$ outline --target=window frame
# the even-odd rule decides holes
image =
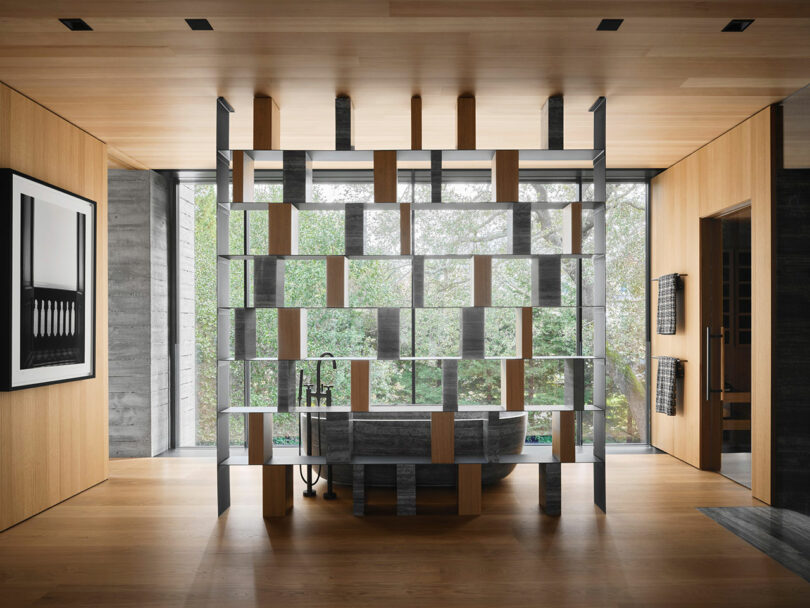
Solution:
[[[180,199],[178,194],[180,185],[214,184],[216,180],[214,170],[162,172],[174,182],[174,197],[170,203],[169,258],[170,270],[170,354],[171,373],[169,431],[171,447],[205,448],[207,446],[179,446],[180,402],[178,347],[179,310],[178,301],[180,296],[179,275],[179,227],[178,223]],[[646,185],[645,213],[645,367],[646,437],[634,445],[649,446],[651,442],[650,384],[651,380],[650,365],[651,348],[650,265],[651,181],[661,170],[647,169],[607,169],[607,183],[642,183]],[[592,182],[593,169],[520,169],[519,183],[576,183],[580,201],[585,186]],[[369,169],[315,169],[313,173],[313,183],[373,183],[373,171]],[[487,169],[446,169],[443,173],[443,183],[490,183],[491,171]],[[430,184],[430,169],[398,169],[398,182],[411,185],[411,202],[415,202],[415,184]],[[259,169],[255,171],[255,184],[282,184],[282,170]],[[576,412],[576,444],[583,445],[583,412]],[[577,310],[577,351],[582,352],[582,324],[581,311]],[[412,361],[411,386],[412,402],[415,402],[416,384],[416,363]],[[414,313],[412,309],[411,344],[415,349]]]

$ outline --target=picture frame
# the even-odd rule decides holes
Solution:
[[[0,195],[4,217],[4,262],[0,263],[0,349],[0,390],[10,391],[95,377],[96,299],[96,202],[11,169],[0,169]]]

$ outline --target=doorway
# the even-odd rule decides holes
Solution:
[[[702,248],[704,282],[703,315],[704,337],[703,368],[705,420],[710,429],[706,446],[709,458],[722,475],[750,489],[751,485],[751,341],[752,319],[751,246],[751,212],[750,203],[719,216],[702,220]]]

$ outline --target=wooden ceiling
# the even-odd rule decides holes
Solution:
[[[771,102],[775,102],[810,82],[810,5],[808,1],[565,0],[414,0],[177,0],[149,1],[77,0],[1,1],[0,6],[0,79],[108,143],[115,165],[157,168],[213,168],[215,97],[223,94],[237,110],[232,120],[232,148],[251,148],[252,97],[256,93],[273,95],[281,109],[281,145],[285,148],[333,148],[334,94],[347,93],[354,99],[357,148],[408,148],[410,96],[422,94],[425,148],[455,147],[455,98],[463,92],[477,95],[479,148],[539,147],[540,107],[549,94],[565,94],[566,147],[591,147],[590,103],[600,94],[608,97],[608,166],[613,167],[667,167]],[[740,34],[719,31],[731,18],[755,18],[756,22]],[[70,33],[57,19],[83,17],[95,30]],[[190,31],[183,18],[207,18],[216,31]],[[601,18],[625,18],[618,32],[595,31]]]

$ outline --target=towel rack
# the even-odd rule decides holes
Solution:
[[[678,274],[678,278],[688,276],[688,274]],[[659,280],[659,278],[655,278],[651,280],[654,282],[660,281]]]
[[[683,364],[689,361],[685,359],[679,359],[675,358],[677,359],[676,370],[676,378],[684,378],[684,369]],[[653,359],[659,360],[666,357],[658,356],[651,356],[652,360]],[[671,358],[673,357],[668,357]]]

